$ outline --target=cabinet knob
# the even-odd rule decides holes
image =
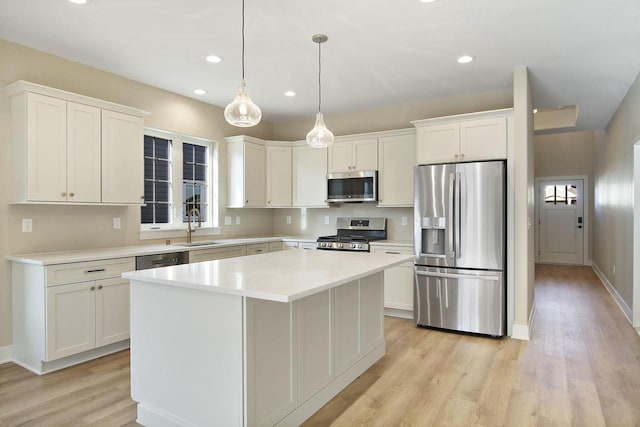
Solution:
[[[101,285],[100,284],[97,288],[99,289],[97,290],[100,290],[104,287]]]
[[[139,198],[142,200],[144,200],[144,195]]]
[[[464,159],[464,154],[460,154],[460,158],[461,160]]]
[[[66,192],[62,192],[61,195],[62,197],[66,197],[67,193]]]
[[[94,291],[95,290],[95,286],[91,286],[90,289],[90,291]]]
[[[455,160],[458,160],[459,156],[458,154],[455,154],[454,157]]]
[[[244,202],[248,204],[249,202],[249,200],[247,200]]]
[[[69,194],[70,197],[74,197],[74,193],[72,192],[70,193]]]
[[[266,202],[269,204],[272,202],[268,201]]]

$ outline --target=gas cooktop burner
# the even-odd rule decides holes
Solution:
[[[337,219],[337,235],[322,236],[317,239],[317,249],[329,250],[358,251],[369,252],[369,243],[376,240],[386,239],[386,218],[349,218],[341,217]]]

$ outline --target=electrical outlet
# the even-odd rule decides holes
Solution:
[[[324,224],[327,225],[330,223],[330,218],[329,216],[325,216],[324,219]]]
[[[404,216],[402,216],[401,220],[402,226],[407,226],[408,224],[408,217]]]
[[[235,223],[236,225],[240,225],[241,223],[241,218],[240,216],[236,216],[235,219]]]
[[[114,217],[113,220],[113,229],[116,230],[121,228],[121,218],[119,217]]]
[[[27,233],[29,233],[33,231],[33,224],[32,219],[23,219],[22,222],[22,232]]]
[[[292,217],[290,216],[286,216],[286,224],[291,224],[292,222]]]
[[[232,225],[232,217],[230,216],[225,216],[225,225],[228,226]]]

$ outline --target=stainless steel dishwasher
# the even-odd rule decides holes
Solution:
[[[136,256],[136,270],[142,270],[161,267],[185,264],[189,263],[189,255],[187,250],[183,252],[174,252],[140,256]]]

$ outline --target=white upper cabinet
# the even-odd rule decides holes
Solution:
[[[266,167],[267,174],[266,178],[267,194],[267,207],[290,207],[292,203],[292,147],[288,146],[275,146],[267,145],[266,150],[266,158],[267,162]]]
[[[326,177],[327,171],[327,148],[315,148],[304,145],[293,147],[293,206],[298,207],[323,207],[327,206],[327,181]]]
[[[371,170],[378,170],[378,142],[377,138],[367,138],[365,139],[358,139],[341,141],[337,141],[328,148],[328,169],[329,173]]]
[[[11,149],[12,163],[12,202],[21,203],[143,204],[143,118],[145,113],[139,110],[19,80],[3,89],[11,99],[11,113],[12,135]]]
[[[66,151],[67,159],[67,200],[77,202],[88,202],[99,203],[101,199],[101,112],[99,108],[67,101],[67,147]]]
[[[412,122],[417,127],[417,135],[416,150],[417,164],[443,163],[448,162],[505,159],[507,155],[507,142],[509,135],[509,123],[513,109],[505,109],[486,112],[468,114],[416,121]]]
[[[390,207],[397,206],[413,206],[414,193],[413,190],[413,170],[415,162],[416,140],[415,132],[410,134],[378,138],[378,145],[379,170],[378,177],[378,206]]]
[[[129,204],[144,203],[143,176],[143,122],[141,118],[112,111],[102,110],[102,202],[107,203]]]
[[[251,207],[265,207],[266,203],[266,149],[260,140],[244,136],[227,138],[228,196],[228,207],[234,208]]]

